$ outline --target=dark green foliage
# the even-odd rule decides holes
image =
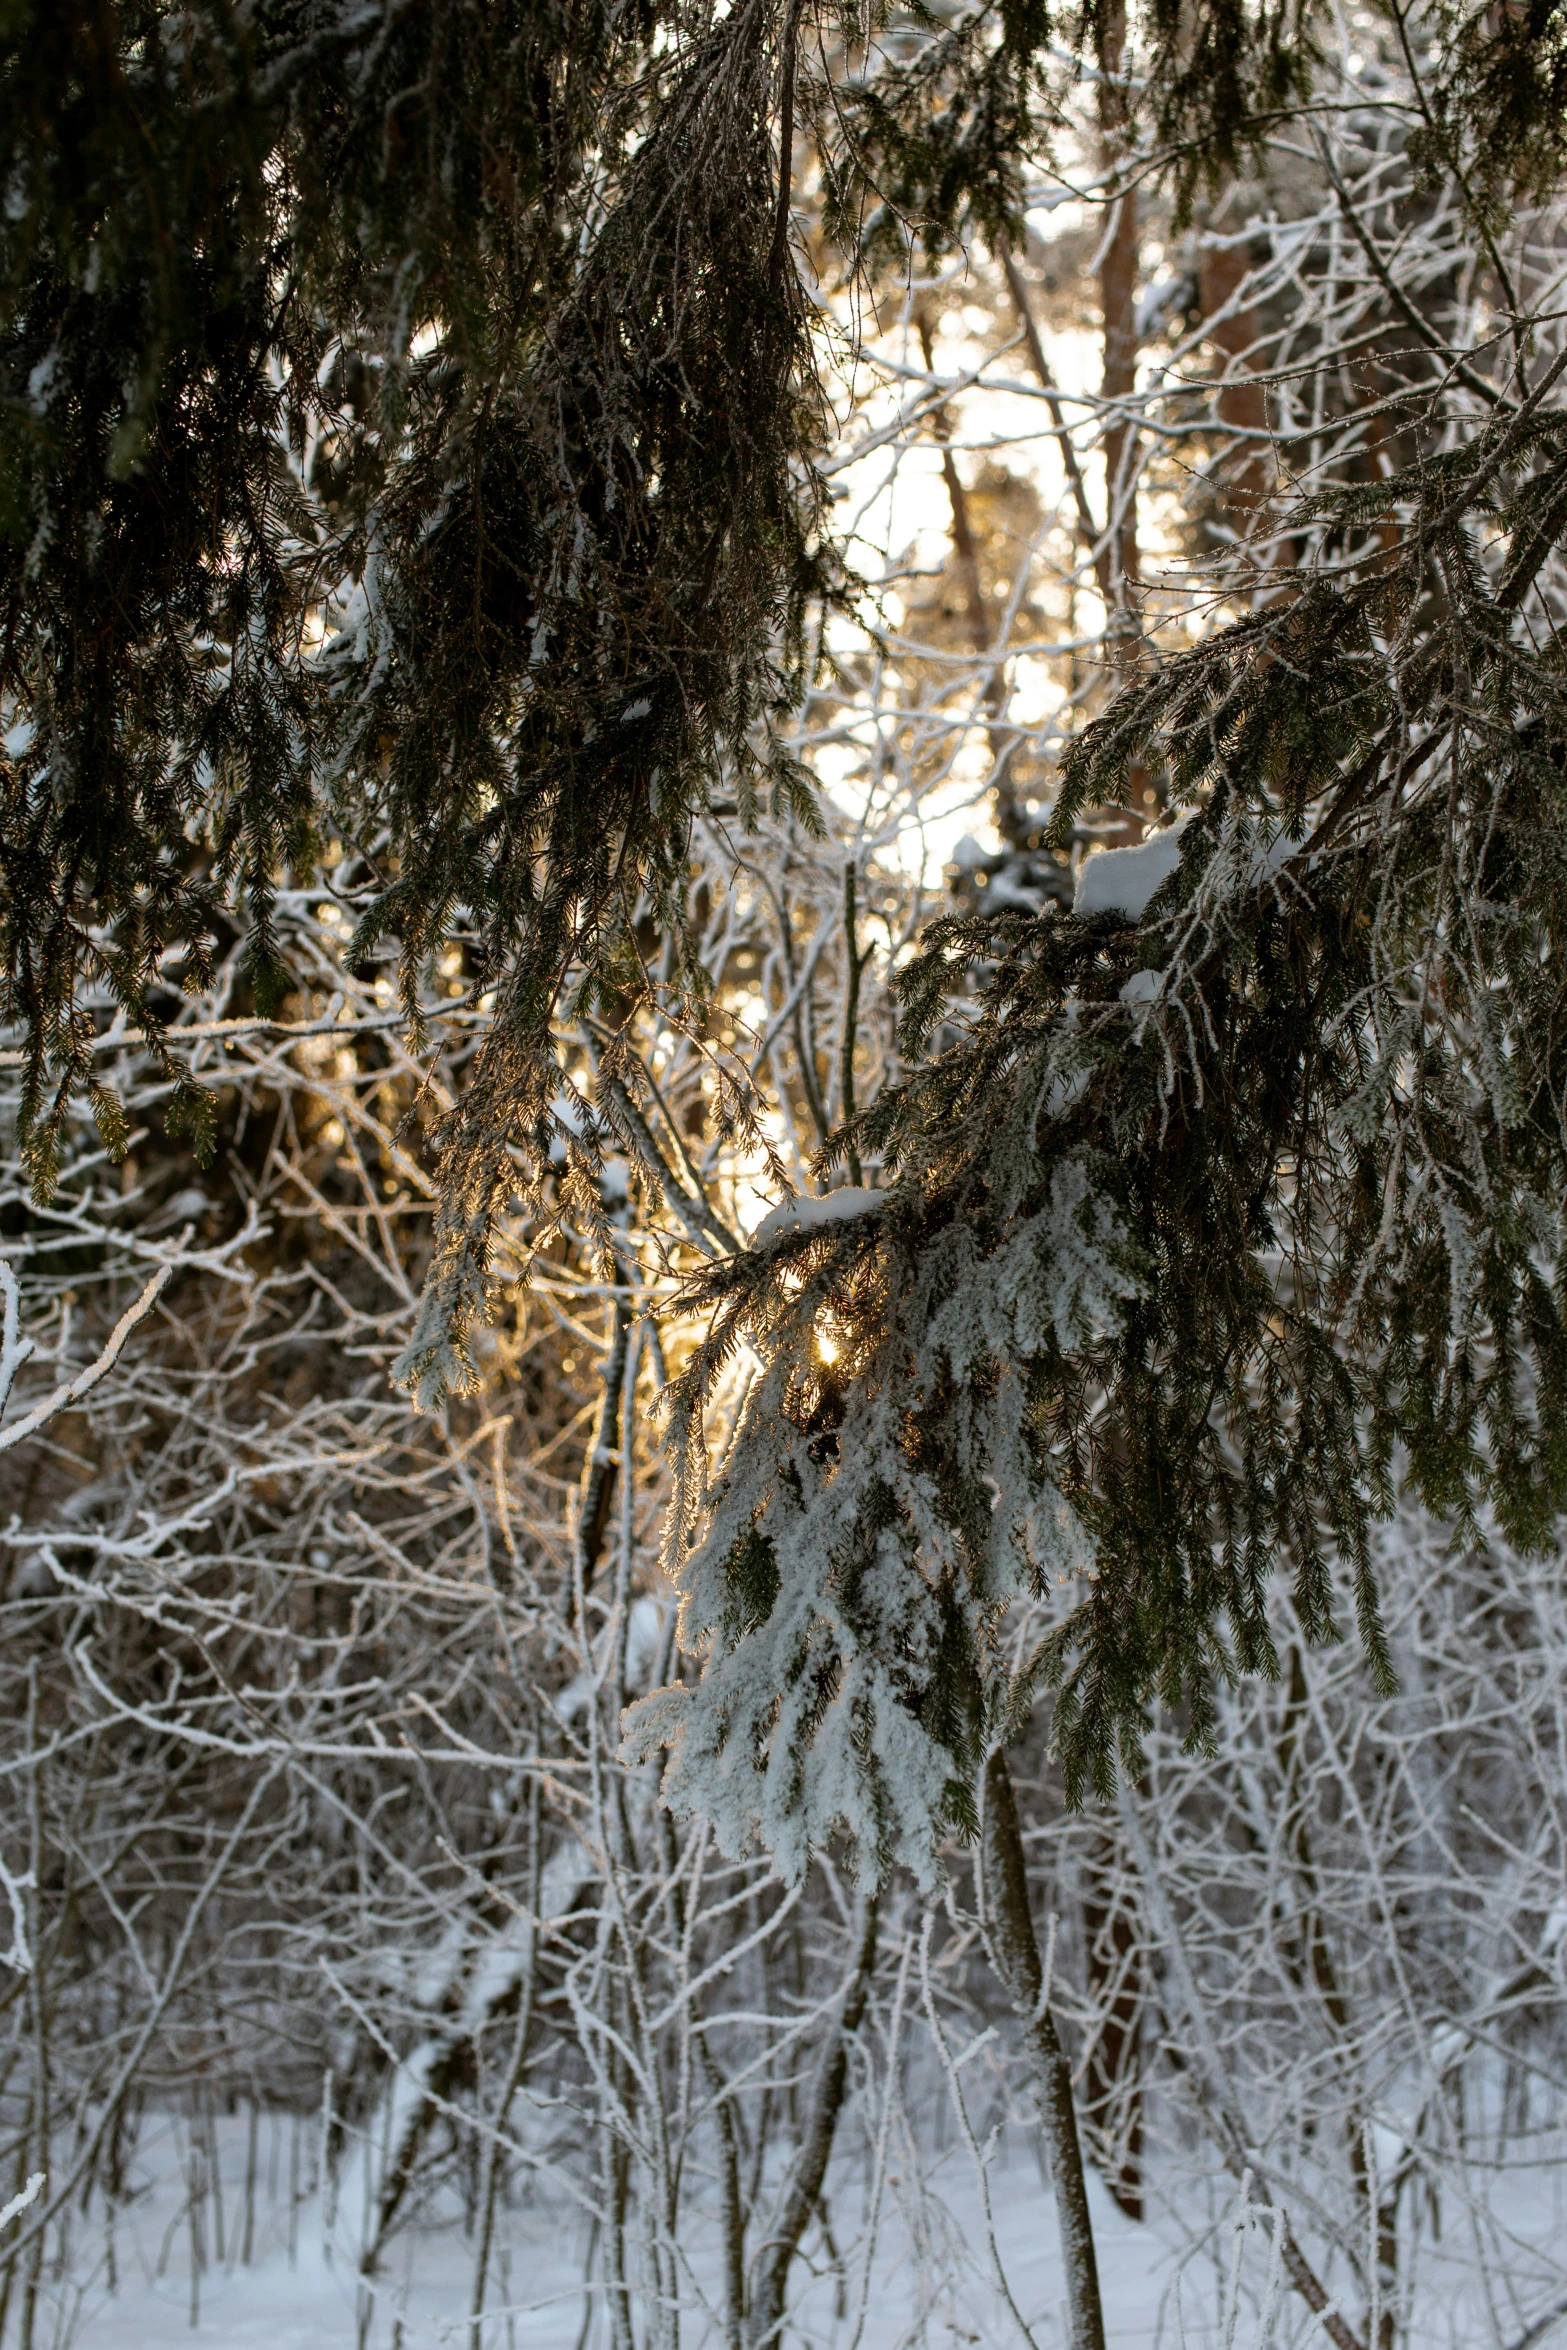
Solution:
[[[84,1037],[74,1000],[79,974],[101,979],[135,1024],[155,1022],[149,991],[170,951],[201,981],[214,920],[213,857],[263,884],[309,830],[292,741],[303,712],[290,660],[297,610],[297,508],[278,444],[281,392],[258,368],[273,307],[268,208],[247,126],[248,55],[236,27],[217,11],[181,30],[146,9],[105,38],[105,11],[51,6],[7,11],[0,67],[0,130],[6,161],[0,276],[6,298],[0,358],[0,587],[6,608],[0,674],[8,730],[0,772],[0,906],[8,1011],[30,1029],[25,1138],[40,1187],[53,1180],[62,1096],[85,1076]],[[207,108],[186,103],[188,82],[211,92]],[[134,32],[140,65],[121,53]]]
[[[971,225],[993,242],[1016,227],[1020,215],[1025,168],[1046,146],[1054,112],[1043,55],[1052,28],[1048,0],[1010,0],[1006,6],[981,5],[945,23],[922,8],[912,12],[925,37],[895,43],[889,62],[840,89],[824,83],[812,90],[829,167],[829,228],[870,263],[900,261],[909,235],[917,236],[934,253],[950,246]]]
[[[869,259],[897,258],[911,235],[938,253],[977,229],[993,245],[1020,230],[1025,171],[1047,154],[1072,84],[1085,72],[1117,71],[1126,13],[1099,0],[1052,11],[1047,0],[986,1],[949,14],[920,7],[910,12],[924,39],[904,34],[881,69],[841,88],[815,91],[824,149],[833,164],[831,226]],[[1200,181],[1214,189],[1257,149],[1283,109],[1305,97],[1316,52],[1307,0],[1157,0],[1152,13],[1150,69],[1131,99],[1131,128],[1157,146],[1173,169],[1178,216],[1183,216]]]
[[[1375,1683],[1391,1678],[1369,1541],[1401,1478],[1432,1509],[1527,1546],[1553,1539],[1567,1498],[1567,993],[1567,685],[1558,630],[1567,511],[1567,426],[1554,400],[1565,362],[1541,360],[1522,316],[1511,323],[1511,384],[1461,370],[1487,422],[1428,388],[1401,402],[1402,473],[1297,501],[1277,522],[1297,558],[1252,614],[1188,654],[1153,662],[1069,752],[1047,845],[1066,855],[1077,823],[1146,777],[1185,818],[1179,868],[1137,913],[1033,917],[1019,910],[937,924],[900,978],[909,1075],[842,1134],[822,1164],[883,1167],[884,1205],[704,1272],[693,1293],[713,1319],[677,1390],[676,1435],[694,1440],[716,1375],[742,1337],[769,1363],[683,1582],[694,1629],[716,1625],[710,1586],[731,1525],[790,1527],[797,1451],[810,1426],[814,1334],[831,1329],[840,1413],[883,1461],[882,1481],[849,1454],[812,1506],[830,1542],[800,1543],[767,1618],[713,1637],[709,1672],[723,1694],[760,1678],[811,1589],[827,1591],[875,1533],[940,1626],[895,1702],[962,1778],[1047,1680],[1070,1793],[1108,1792],[1156,1705],[1184,1708],[1193,1743],[1209,1738],[1219,1681],[1276,1667],[1270,1582],[1284,1568],[1304,1635],[1331,1641],[1352,1608]],[[1526,56],[1500,14],[1422,22],[1422,164],[1482,237],[1502,190],[1556,193],[1553,36]],[[1193,105],[1193,134],[1173,160],[1177,208],[1310,74],[1310,23],[1246,26],[1223,13],[1162,24],[1166,78],[1149,93],[1172,140]],[[881,146],[898,207],[939,246],[968,203],[1007,219],[1005,183],[967,192],[960,132],[976,113],[918,82]],[[1008,1530],[1015,1581],[1058,1618],[1019,1678],[993,1645]],[[695,1697],[677,1720],[676,1798],[722,1770],[722,1737]],[[984,48],[974,16],[929,46],[956,88]],[[933,1706],[932,1664],[950,1631],[968,1665]],[[897,1653],[901,1621],[888,1584],[880,1617],[885,1652]],[[1071,1515],[1054,1560],[1038,1533],[1063,1504]],[[988,1464],[996,1522],[988,1535],[973,1500]],[[1436,351],[1440,334],[1407,302],[1398,317]],[[995,1399],[1023,1387],[1017,1442]],[[1088,1183],[1099,1220],[1057,1211]],[[896,1484],[904,1497],[893,1522],[871,1500]]]
[[[1149,77],[1159,144],[1174,151],[1177,220],[1183,218],[1200,179],[1213,191],[1255,154],[1279,113],[1307,98],[1318,53],[1307,0],[1152,0],[1153,63]],[[1103,0],[1096,0],[1099,19],[1106,13]]]
[[[387,884],[354,950],[396,935],[410,1004],[427,959],[461,927],[477,982],[499,989],[495,1039],[450,1145],[446,1320],[464,1321],[507,1148],[551,1100],[547,1020],[572,972],[634,980],[624,924],[645,891],[677,937],[687,824],[721,771],[749,816],[760,762],[799,814],[809,807],[801,778],[764,747],[767,718],[797,693],[804,600],[822,587],[812,455],[822,424],[779,178],[780,12],[758,0],[713,27],[702,10],[428,0],[412,7],[292,0],[245,11],[207,0],[171,17],[145,6],[10,10],[0,27],[0,127],[9,164],[0,257],[0,418],[8,502],[1,521],[5,1010],[29,1035],[28,1144],[36,1181],[51,1182],[63,1101],[85,1076],[84,981],[155,1033],[162,986],[202,978],[216,927],[242,902],[260,1000],[275,992],[267,903],[282,871],[308,864],[323,824],[353,829]]]
[[[1416,133],[1417,150],[1435,179],[1447,169],[1477,122],[1483,135],[1472,141],[1476,164],[1469,183],[1485,210],[1495,217],[1517,193],[1536,200],[1558,186],[1567,157],[1567,8],[1561,0],[1488,0],[1482,6],[1446,6],[1442,12],[1443,57],[1432,81],[1429,119]]]
[[[547,1025],[573,968],[639,989],[636,961],[611,956],[645,892],[662,931],[679,935],[690,815],[722,774],[753,821],[760,770],[754,742],[760,724],[792,706],[800,691],[805,596],[825,590],[811,452],[821,429],[798,283],[780,235],[776,167],[767,118],[771,66],[761,14],[695,42],[627,171],[612,213],[528,366],[469,423],[434,415],[428,455],[415,422],[412,454],[387,508],[388,553],[367,572],[366,646],[353,650],[351,774],[390,817],[403,868],[361,934],[361,951],[383,926],[399,930],[408,962],[424,959],[462,905],[485,909],[480,977],[501,982],[494,1028],[448,1135],[447,1249],[406,1369],[416,1379],[462,1376],[446,1342],[482,1309],[484,1226],[517,1185],[510,1138],[548,1130],[556,1078]],[[810,818],[805,780],[775,755],[772,800]]]
[[[737,1637],[765,1623],[778,1597],[779,1576],[774,1546],[764,1533],[754,1524],[736,1543],[724,1562],[730,1609],[727,1628]]]

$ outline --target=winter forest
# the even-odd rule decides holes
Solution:
[[[1567,7],[1524,0],[16,0],[0,29],[0,2341],[7,2350],[964,2350],[1553,2350],[1567,2335]]]

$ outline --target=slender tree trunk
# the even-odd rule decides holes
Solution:
[[[1210,339],[1235,369],[1220,391],[1217,403],[1219,421],[1243,438],[1219,461],[1225,502],[1231,526],[1242,540],[1255,534],[1268,501],[1274,471],[1271,450],[1258,436],[1267,434],[1269,421],[1265,391],[1252,372],[1249,357],[1259,340],[1256,314],[1249,305],[1226,312],[1248,273],[1251,258],[1243,246],[1206,247],[1201,254],[1199,295]]]
[[[1123,408],[1135,388],[1137,344],[1136,303],[1139,244],[1139,209],[1136,188],[1130,184],[1116,197],[1100,263],[1100,291],[1103,328],[1102,397],[1109,413],[1103,436],[1109,564],[1109,627],[1112,657],[1124,668],[1135,659],[1141,630],[1130,596],[1139,574],[1135,431]],[[1105,15],[1100,57],[1099,123],[1101,168],[1112,185],[1124,165],[1131,141],[1128,90],[1123,76],[1126,35],[1125,0],[1113,0]]]
[[[1076,516],[1079,539],[1093,567],[1107,611],[1115,601],[1108,536],[1093,514],[1090,498],[1055,380],[1049,366],[1022,273],[1009,247],[1002,241],[997,249],[1035,376],[1045,394],[1051,420],[1051,431],[1056,438]]]
[[[1087,2058],[1084,2117],[1097,2162],[1118,2208],[1135,2221],[1144,2217],[1142,2166],[1143,2124],[1141,2074],[1141,1971],[1135,1918],[1117,1866],[1114,1841],[1106,1836],[1092,1860],[1083,1908],[1089,1990],[1099,2021]]]
[[[532,1922],[527,1971],[510,2059],[494,2118],[493,2133],[486,2152],[472,2290],[470,2325],[470,2350],[483,2350],[484,2311],[498,2203],[505,2169],[504,2137],[512,2104],[520,2089],[529,2054],[541,1958],[542,1922],[540,1915],[541,1841],[541,1799],[538,1775],[532,1775],[529,1793],[529,1865],[528,1912]]]
[[[1045,1997],[1045,1984],[1029,1899],[1026,1863],[1014,1790],[1004,1754],[999,1748],[990,1755],[985,1772],[982,1853],[984,1895],[993,1963],[1024,2026],[1048,2153],[1067,2287],[1071,2350],[1104,2350],[1105,2336],[1095,2248],[1069,2066]]]
[[[802,2143],[768,2242],[761,2249],[748,2333],[752,2350],[767,2350],[780,2339],[784,2318],[788,2275],[808,2223],[820,2200],[847,2085],[849,2048],[864,2011],[875,1954],[878,1906],[874,1898],[864,1901],[854,1971],[846,1985],[841,2011],[818,2065],[804,2122]]]
[[[733,2113],[725,2092],[725,2083],[704,2030],[705,2015],[702,2003],[693,1999],[690,2006],[690,2026],[696,2068],[710,2102],[717,2143],[719,2212],[722,2253],[722,2327],[725,2350],[743,2350],[745,2319],[745,2214],[755,2197],[755,2181],[748,2198],[740,2177],[739,2147]],[[664,1884],[671,1943],[677,1946],[685,1940],[687,1915],[672,1816],[662,1805],[657,1813],[657,1830],[664,1867]],[[761,2135],[765,2138],[765,2102]]]
[[[613,1290],[600,1404],[593,1436],[584,1458],[579,1503],[577,1544],[584,1596],[590,1586],[605,1547],[619,1464],[617,1440],[622,1387],[625,1375],[633,1310],[629,1289],[618,1286]]]
[[[1320,1908],[1320,1886],[1307,1821],[1301,1781],[1309,1699],[1300,1647],[1292,1642],[1288,1653],[1287,1696],[1279,1747],[1290,1847],[1302,1890],[1301,1927],[1304,1954],[1325,2015],[1340,2050],[1347,2051],[1354,2037],[1350,2006],[1341,1983]],[[1366,2339],[1372,2350],[1393,2350],[1398,2296],[1398,2188],[1395,2182],[1389,2198],[1380,2197],[1369,2154],[1366,2126],[1354,2061],[1346,2058],[1346,2078],[1350,2091],[1347,2136],[1348,2165],[1358,2200],[1367,2211],[1375,2203],[1374,2247],[1375,2283],[1368,2286],[1378,2311],[1375,2327],[1367,2320]]]
[[[963,588],[969,639],[976,655],[982,659],[994,654],[990,617],[986,608],[979,553],[966,491],[950,447],[951,421],[943,404],[932,410],[932,427],[941,450],[942,469],[952,520],[952,540]],[[1007,690],[1002,662],[995,660],[985,681],[983,699],[992,764],[992,789],[995,797],[997,830],[1010,848],[1024,846],[1030,829],[1027,813],[1020,807],[1010,771],[1018,744],[1017,730],[1003,724]],[[929,310],[920,308],[915,321],[926,371],[934,376],[935,363]]]
[[[626,2243],[631,2184],[631,2150],[614,2129],[606,2112],[599,2127],[604,2147],[607,2224],[605,2232],[605,2278],[612,2350],[635,2350],[631,2289],[627,2272]],[[622,2061],[612,2058],[615,2094],[624,2101],[631,2089]]]

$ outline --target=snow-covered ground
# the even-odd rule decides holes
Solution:
[[[458,2216],[402,2230],[372,2291],[356,2277],[351,2219],[303,2187],[289,2219],[289,2146],[262,2126],[259,2157],[240,2118],[217,2125],[223,2198],[203,2197],[195,2295],[184,2145],[177,2125],[147,2123],[133,2175],[141,2190],[115,2222],[112,2259],[96,2209],[77,2229],[75,2275],[46,2280],[36,2342],[58,2350],[158,2350],[175,2340],[236,2350],[471,2350],[472,2247]],[[1067,2341],[1052,2201],[1025,2147],[998,2149],[988,2171],[995,2255],[971,2159],[960,2147],[925,2172],[919,2194],[892,2175],[868,2272],[860,2245],[840,2240],[837,2265],[798,2266],[790,2337],[831,2350],[1055,2349]],[[1190,2180],[1175,2211],[1135,2225],[1091,2182],[1109,2342],[1120,2350],[1278,2350],[1327,2340],[1321,2327],[1282,2282],[1266,2222],[1246,2219],[1231,2180]],[[1530,2334],[1561,2288],[1556,2254],[1567,2252],[1567,2173],[1544,2163],[1499,2185],[1491,2213],[1452,2211],[1420,2255],[1419,2300],[1404,2342],[1462,2350],[1567,2342],[1567,2322]],[[553,2192],[548,2202],[512,2204],[498,2234],[482,2350],[605,2350],[603,2311],[585,2312],[581,2283],[590,2222]],[[688,2268],[679,2341],[689,2350],[716,2337],[702,2311],[716,2269],[710,2240],[681,2246]],[[842,2180],[833,2211],[840,2228],[861,2215],[856,2181]],[[254,2183],[247,2262],[244,2182],[248,2168]]]
[[[332,2243],[318,2196],[301,2206],[293,2256],[280,2217],[258,2231],[251,2266],[213,2260],[201,2278],[193,2327],[189,2237],[175,2174],[123,2218],[117,2231],[118,2291],[110,2296],[102,2278],[83,2304],[74,2350],[157,2350],[176,2336],[240,2350],[427,2349],[469,2341],[472,2249],[459,2224],[406,2230],[396,2241],[369,2308],[348,2248]],[[867,2290],[851,2264],[847,2284],[831,2273],[796,2279],[803,2290],[792,2330],[800,2337],[849,2349],[864,2298],[861,2350],[896,2350],[922,2336],[935,2345],[1022,2341],[986,2258],[980,2201],[953,2158],[929,2185],[922,2213],[889,2210]],[[575,2350],[583,2325],[582,2269],[588,2221],[557,2207],[512,2210],[488,2298],[485,2350]],[[1013,2299],[1040,2349],[1066,2341],[1052,2204],[1036,2172],[1017,2163],[998,2182],[996,2237]],[[1129,2222],[1096,2190],[1095,2211],[1111,2341],[1129,2346],[1153,2342],[1174,2263],[1155,2231]],[[695,2246],[686,2340],[700,2339],[708,2245]],[[173,2240],[161,2277],[155,2273],[161,2246],[172,2230]]]

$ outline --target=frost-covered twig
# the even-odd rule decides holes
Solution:
[[[29,1440],[60,1415],[85,1399],[112,1369],[133,1329],[149,1314],[176,1269],[172,1261],[157,1272],[121,1316],[97,1357],[71,1380],[62,1384],[20,1419],[0,1429],[0,1453]],[[0,1261],[0,1287],[4,1287],[7,1341],[4,1365],[0,1372],[0,1409],[8,1395],[15,1369],[34,1351],[30,1340],[13,1347],[11,1338],[17,1292],[12,1268]]]

